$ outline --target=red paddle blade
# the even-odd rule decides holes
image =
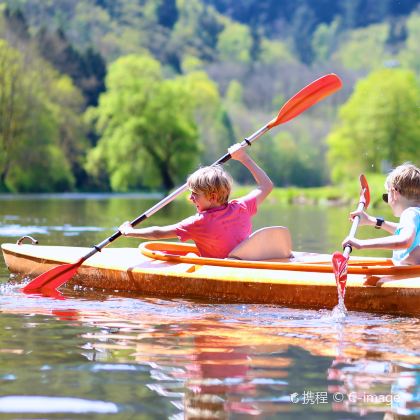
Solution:
[[[336,280],[337,286],[343,298],[344,297],[347,279],[347,275],[348,257],[347,258],[339,252],[335,252],[332,257],[332,263],[335,276]]]
[[[360,201],[364,204],[364,208],[367,209],[370,203],[370,192],[368,183],[366,178],[364,174],[361,174],[359,179],[360,181],[361,188]]]
[[[286,102],[280,110],[278,115],[267,125],[270,130],[273,127],[286,122],[292,119],[324,98],[339,90],[342,86],[342,81],[336,74],[328,74],[314,81],[302,89]]]
[[[73,277],[81,264],[80,261],[74,264],[66,264],[55,267],[33,279],[29,284],[25,286],[22,290],[25,293],[37,293],[41,292],[44,286],[48,285],[48,289],[56,288],[60,286]]]
[[[38,294],[38,293],[41,295],[45,297],[49,297],[58,300],[66,300],[66,299],[60,291],[56,290],[47,290],[41,289],[40,291],[35,294]]]
[[[60,320],[65,321],[71,321],[78,320],[79,318],[79,313],[77,310],[73,309],[67,309],[63,310],[55,309],[57,310],[52,310],[52,314],[57,316]]]

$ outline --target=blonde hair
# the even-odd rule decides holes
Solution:
[[[410,162],[406,162],[392,170],[389,174],[386,179],[385,186],[389,188],[393,188],[406,198],[410,200],[420,200],[420,169]]]
[[[223,169],[220,165],[214,165],[200,168],[189,176],[187,180],[188,188],[194,192],[203,192],[208,199],[212,195],[214,195],[217,202],[221,204],[227,203],[232,187],[233,181],[231,176],[226,172]]]

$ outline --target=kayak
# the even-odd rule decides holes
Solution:
[[[73,285],[115,291],[135,292],[143,295],[176,298],[188,298],[209,301],[272,304],[311,309],[333,308],[337,303],[337,289],[331,263],[331,255],[296,252],[289,259],[256,261],[208,258],[199,257],[195,245],[172,242],[145,242],[138,248],[105,248],[85,261],[71,281]],[[349,262],[345,305],[348,310],[415,316],[420,316],[420,266],[393,266],[391,259],[352,257]],[[91,248],[18,244],[2,244],[2,252],[9,271],[31,277],[37,276],[58,265],[75,262],[88,253]]]

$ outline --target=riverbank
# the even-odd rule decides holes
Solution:
[[[287,187],[285,188],[275,188],[268,199],[275,200],[282,203],[287,204],[320,205],[337,206],[347,206],[357,204],[360,194],[360,184],[358,179],[354,179],[343,183],[339,185],[332,185],[320,187],[308,188]],[[370,206],[374,208],[381,207],[386,205],[382,200],[382,193],[385,192],[384,187],[385,176],[381,174],[368,174],[367,176],[371,197],[371,201]],[[235,186],[234,193],[235,197],[246,194],[253,186]]]
[[[320,187],[309,188],[287,187],[276,187],[267,199],[286,204],[315,205],[342,206],[347,206],[357,204],[360,193],[360,185],[357,178],[339,185],[331,185]],[[63,199],[72,200],[85,199],[89,197],[96,199],[123,198],[131,199],[130,198],[158,200],[166,196],[159,192],[138,192],[124,193],[112,192],[92,193],[84,192],[82,193],[76,192],[70,193],[40,193],[8,194],[6,193],[0,194],[0,201],[10,200],[57,199]],[[368,174],[367,177],[371,193],[371,202],[370,206],[374,208],[386,205],[382,201],[381,196],[384,191],[384,182],[385,176],[381,174]],[[254,186],[235,185],[233,192],[232,197],[238,197],[247,194]]]

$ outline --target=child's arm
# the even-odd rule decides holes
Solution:
[[[415,239],[416,231],[415,221],[412,213],[409,212],[402,215],[399,226],[402,228],[398,235],[393,235],[385,237],[361,240],[354,238],[346,238],[342,244],[344,246],[348,244],[357,249],[402,249],[409,248]],[[395,233],[395,228],[391,231]],[[394,225],[392,222],[386,222]],[[376,224],[376,218],[374,223],[371,224]]]
[[[359,216],[360,217],[359,224],[362,225],[371,226],[375,226],[377,221],[376,217],[371,216],[362,210],[360,211],[356,210],[356,211],[350,213],[350,220],[353,220],[355,216]],[[390,233],[393,234],[397,228],[398,224],[393,222],[388,221],[384,221],[381,226],[381,229],[385,230]]]
[[[342,243],[343,247],[349,244],[351,246],[356,249],[404,249],[409,247],[414,239],[414,235],[401,235],[393,235],[385,237],[379,238],[370,239],[366,239],[346,238]]]
[[[128,220],[117,229],[125,236],[147,239],[162,239],[175,238],[177,237],[175,227],[175,225],[169,225],[160,227],[156,226],[149,227],[140,229],[134,229]]]
[[[258,187],[248,194],[256,197],[257,206],[259,206],[262,202],[273,189],[273,183],[263,169],[258,166],[252,158],[248,155],[243,147],[241,148],[239,143],[230,147],[228,150],[231,155],[232,159],[239,161],[249,170],[257,183]]]

